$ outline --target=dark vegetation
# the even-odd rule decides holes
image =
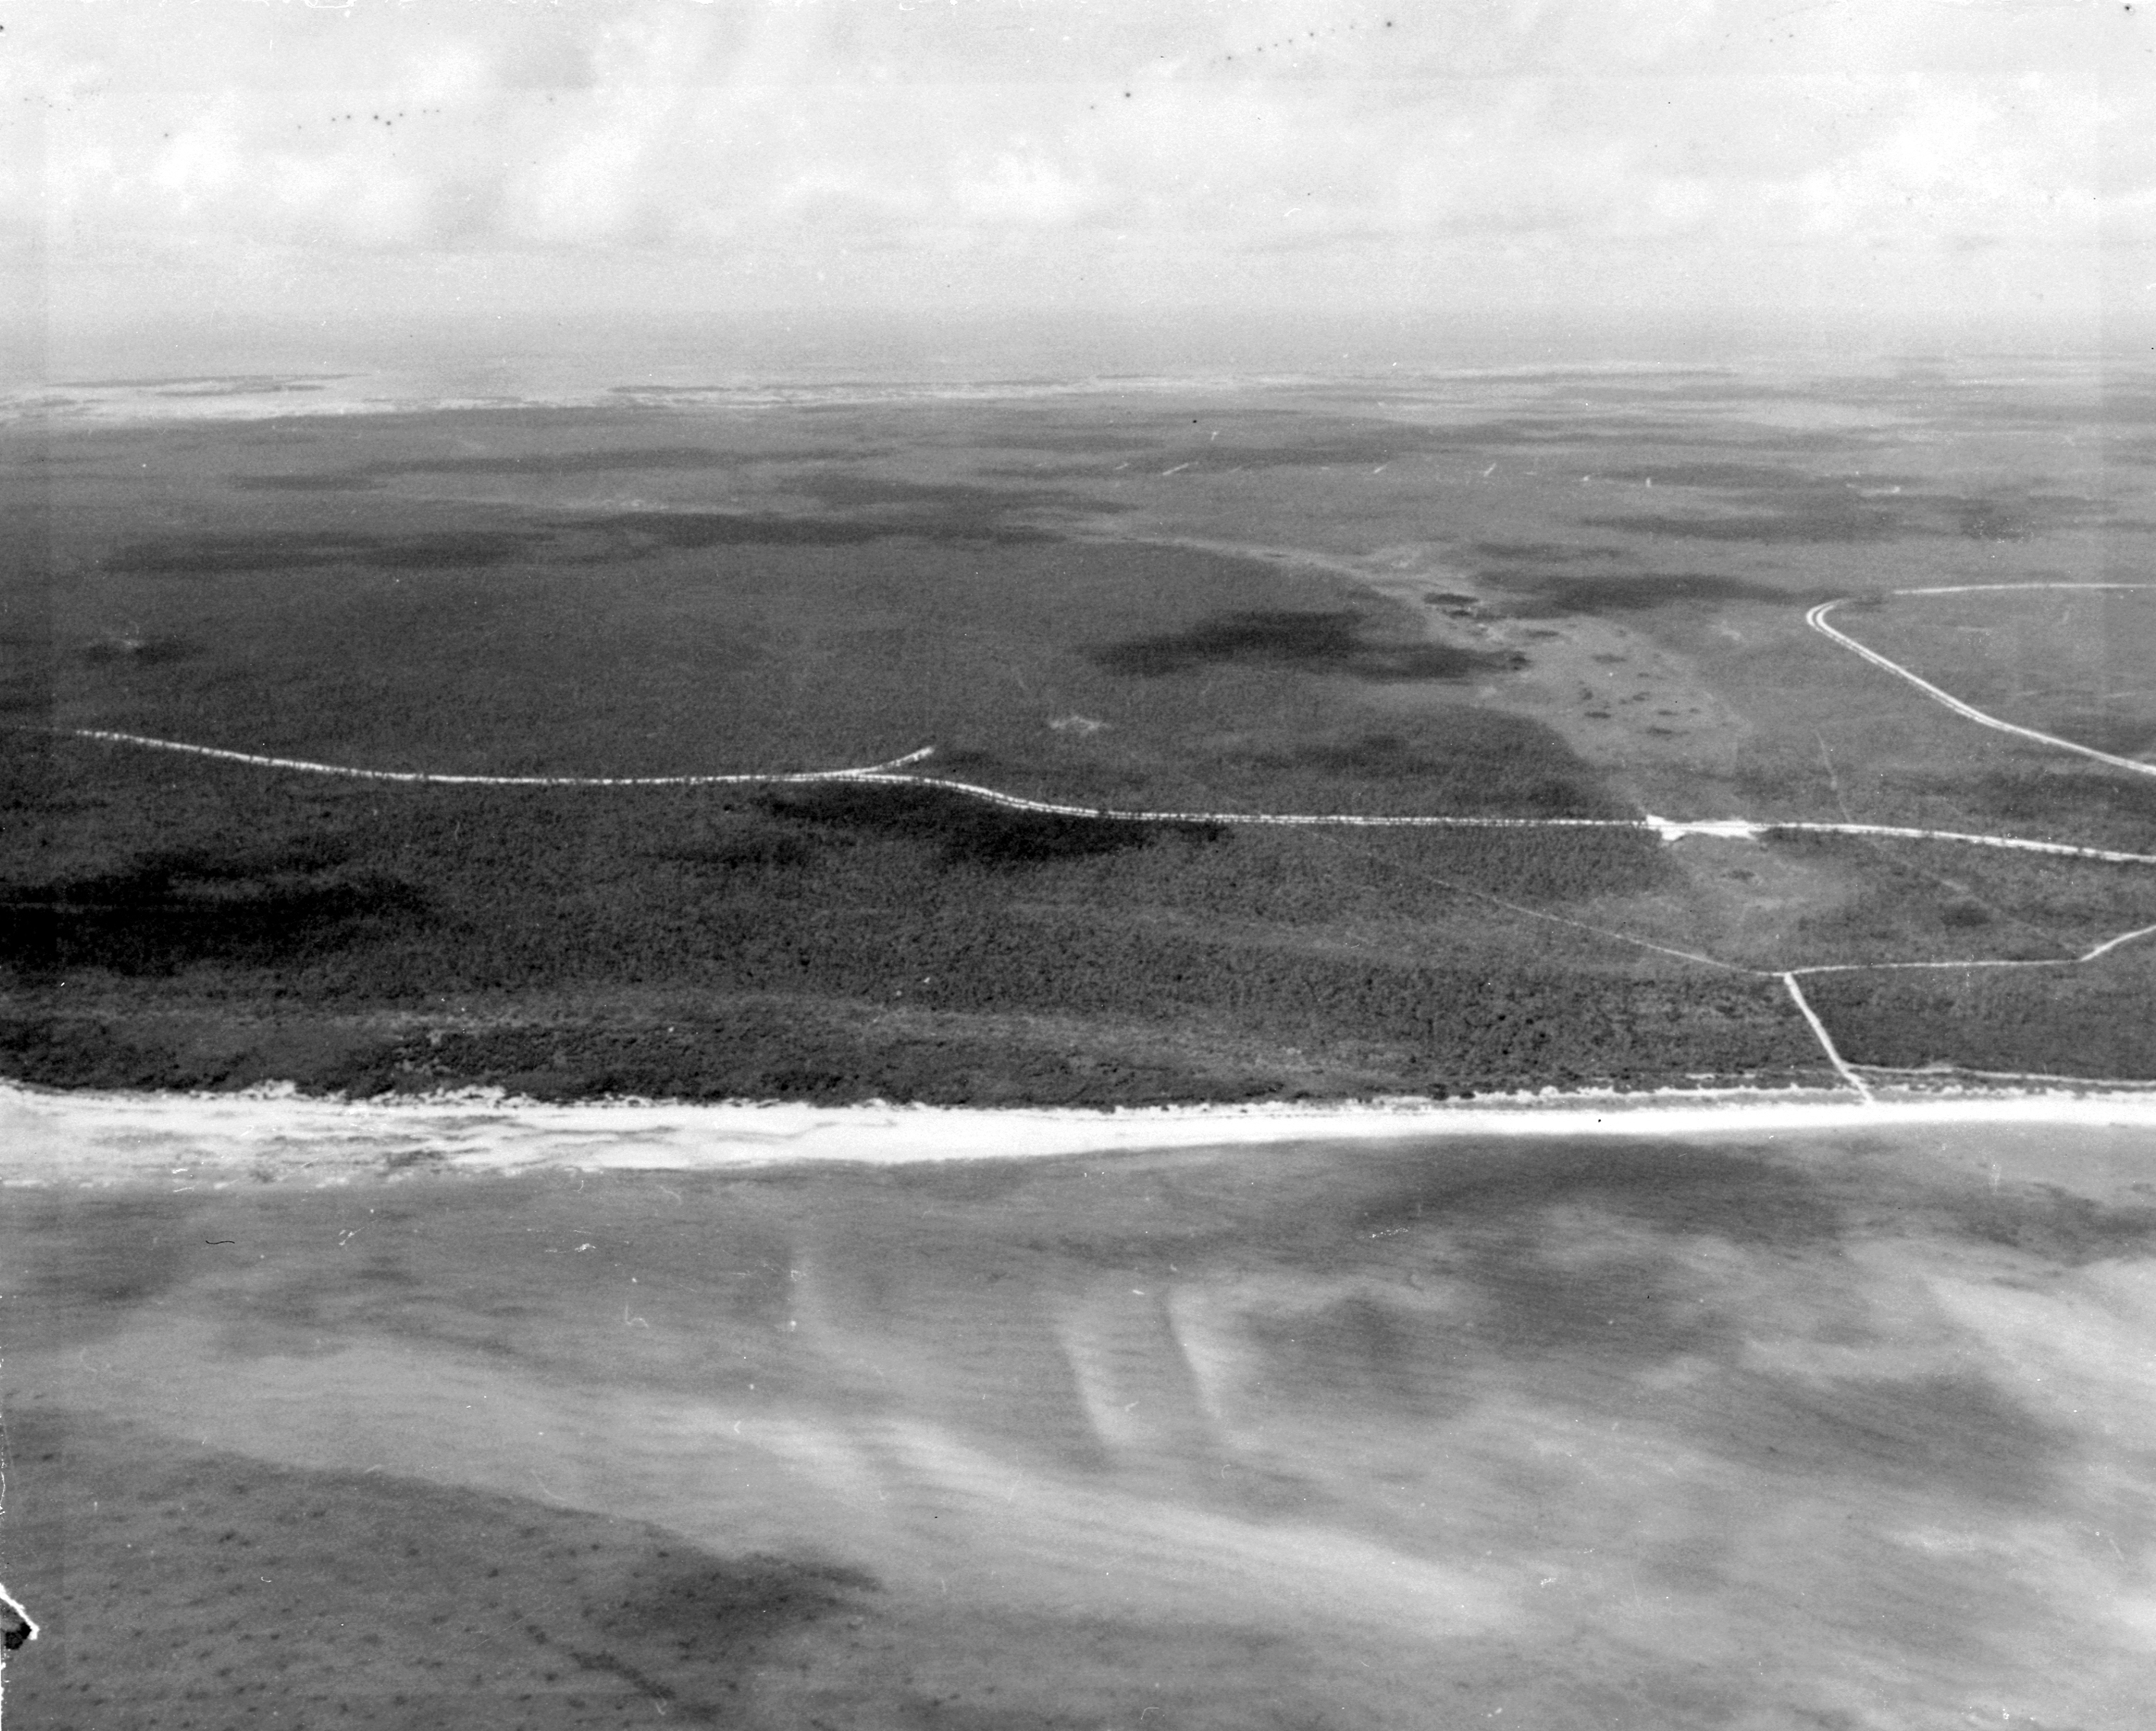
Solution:
[[[980,513],[941,516],[918,511],[860,517],[741,511],[631,511],[588,515],[513,530],[364,534],[305,531],[236,536],[188,536],[121,545],[108,556],[107,568],[123,576],[196,576],[357,567],[396,572],[464,571],[518,562],[605,565],[661,553],[738,546],[857,547],[900,537],[1013,545],[1050,541],[1047,533]]]
[[[843,453],[824,448],[758,452],[750,454],[711,447],[675,444],[568,450],[534,450],[490,455],[441,455],[425,458],[377,460],[349,469],[230,477],[226,484],[245,490],[336,491],[369,490],[399,477],[422,475],[557,479],[645,472],[697,474],[737,469],[750,462],[829,460]]]
[[[1798,917],[1779,948],[1783,965],[1848,964],[1876,960],[2059,961],[2077,955],[2122,932],[2156,921],[2156,874],[2133,866],[2087,864],[2007,852],[1867,841],[1861,837],[1784,835],[1775,841],[1776,852],[1831,872],[1843,889],[1835,905]]]
[[[1994,714],[2107,751],[2135,756],[2156,744],[2156,697],[2152,697],[2147,673],[2156,650],[2156,588],[2088,592],[2015,592],[1898,597],[1863,610],[1851,607],[1845,628],[1856,638]],[[2123,800],[2135,800],[2131,786],[2120,789]],[[2127,779],[2106,771],[2113,784]]]
[[[1634,804],[1550,728],[1463,692],[1503,689],[1517,653],[1430,641],[1425,614],[1320,575],[1159,543],[1065,539],[1060,525],[1142,499],[1102,487],[982,484],[997,448],[1133,454],[1212,469],[1429,461],[1471,479],[1508,450],[1507,481],[1459,531],[1488,599],[1430,592],[1485,623],[1612,614],[1645,634],[1722,605],[1793,605],[1824,592],[1755,549],[1719,571],[1597,542],[1575,488],[1555,525],[1521,514],[1515,471],[1645,484],[1664,510],[1601,519],[1603,529],[1820,547],[1903,535],[2035,535],[2087,513],[2063,491],[1889,474],[1878,440],[1686,418],[1685,384],[1646,415],[1636,388],[1520,382],[1511,409],[1450,426],[1253,407],[1224,419],[1163,407],[1089,427],[1065,410],[915,410],[916,420],[692,420],[644,409],[419,417],[69,435],[51,474],[53,530],[11,525],[8,700],[17,715],[382,768],[585,775],[821,770],[936,748],[921,771],[1090,808],[1629,817]],[[1110,1101],[1817,1072],[1817,1052],[1776,992],[1522,917],[1489,899],[1623,925],[1610,899],[1676,894],[1680,863],[1650,836],[1625,832],[1301,832],[1011,812],[932,786],[829,784],[693,795],[409,788],[326,782],[18,734],[1,738],[0,955],[13,985],[7,1064],[46,1080],[226,1086],[284,1072],[357,1090],[512,1078],[526,1091]],[[2156,789],[2056,767],[1913,781],[1900,766],[1870,791],[1905,820],[2142,845]],[[2015,920],[2043,900],[1914,878],[1847,899],[1822,945],[2038,947]],[[1434,533],[1423,504],[1385,506],[1403,539]],[[236,450],[271,469],[232,480]]]
[[[535,558],[552,543],[545,530],[358,534],[302,530],[239,536],[192,535],[121,544],[106,556],[107,569],[125,576],[214,576],[242,573],[336,569],[357,566],[394,571],[454,571],[498,566],[511,560]]]
[[[1486,575],[1491,584],[1522,597],[1508,609],[1518,617],[1547,617],[1639,611],[1681,605],[1766,602],[1785,604],[1824,597],[1805,597],[1766,584],[1714,574],[1635,572],[1532,574],[1500,567]]]
[[[2044,730],[2114,755],[2145,759],[2156,749],[2156,715],[2122,714],[2095,709],[2068,709],[2062,713],[2048,713],[2041,719]]]
[[[1958,797],[1982,819],[2026,833],[2046,834],[2056,830],[2062,839],[2146,853],[2152,828],[2156,828],[2156,778],[2137,778],[2093,765],[2070,761],[2060,753],[2051,759],[1991,771],[1979,776],[1953,778],[1906,774],[1895,776],[1891,790],[1910,799]]]
[[[126,976],[162,975],[206,960],[239,967],[289,968],[383,937],[415,931],[427,923],[426,899],[415,885],[374,871],[344,869],[336,845],[316,838],[264,858],[199,850],[151,853],[119,871],[44,883],[16,883],[0,890],[0,963],[33,981],[91,968]]]
[[[1845,1057],[1856,1063],[1907,1068],[1943,1065],[1972,1070],[2141,1080],[2156,1079],[2156,1042],[2150,1040],[2148,1006],[2156,1000],[2156,954],[2145,945],[2125,948],[2094,963],[2068,968],[1862,972],[1814,976],[1804,983],[1807,995],[1830,1024]]]
[[[1524,561],[1539,565],[1585,564],[1627,561],[1632,556],[1625,548],[1609,546],[1584,546],[1564,540],[1503,541],[1484,540],[1473,544],[1468,551],[1482,559],[1508,562]]]
[[[1692,1071],[1784,1073],[1810,1065],[1800,1029],[1757,982],[1640,965],[1636,952],[1529,925],[1468,892],[1542,905],[1653,886],[1667,867],[1652,837],[1629,831],[1328,834],[1134,824],[1001,812],[936,790],[836,786],[741,797],[335,786],[186,765],[177,797],[164,765],[102,750],[103,796],[134,807],[148,846],[105,865],[99,841],[49,805],[44,815],[82,870],[8,883],[9,955],[22,993],[3,1039],[13,1073],[59,1084],[234,1085],[260,1078],[266,1052],[352,1092],[491,1081],[531,1092],[998,1100],[1230,1098],[1317,1089],[1479,1088],[1664,1076],[1675,1059]],[[255,1030],[220,1042],[174,1027],[218,1006]],[[305,1031],[393,1010],[420,1028]],[[477,1001],[495,1006],[479,1023],[439,1006]],[[1077,1048],[1040,1019],[1095,1028]],[[1397,744],[1361,749],[1397,770]],[[608,1017],[569,1006],[619,1001]]]
[[[1173,633],[1127,640],[1092,651],[1093,660],[1113,672],[1150,677],[1186,673],[1214,663],[1299,668],[1372,680],[1454,679],[1480,672],[1523,665],[1523,657],[1468,650],[1440,643],[1373,642],[1366,633],[1363,617],[1352,611],[1245,611],[1215,616]]]
[[[1522,717],[1462,704],[1446,705],[1414,732],[1383,730],[1245,752],[1238,760],[1279,785],[1336,807],[1341,786],[1390,784],[1416,799],[1418,810],[1434,814],[1491,813],[1538,818],[1630,817],[1630,810],[1608,793],[1553,730]],[[1556,881],[1522,857],[1512,879],[1529,894],[1563,897],[1567,882],[1579,894],[1645,888],[1659,875],[1628,837],[1471,832],[1428,838],[1435,859],[1456,858],[1462,848],[1564,853],[1576,845],[1594,850],[1597,864],[1563,867]]]
[[[879,1017],[870,1006],[810,997],[737,996],[650,1008],[614,1003],[603,1021],[583,1009],[547,1018],[543,1005],[497,1019],[443,1017],[418,1030],[281,1001],[172,1015],[0,1017],[0,1069],[47,1086],[202,1090],[288,1081],[310,1091],[362,1097],[485,1085],[541,1099],[565,1101],[603,1096],[714,1100],[786,1099],[837,1104],[880,1099],[947,1105],[1057,1105],[1093,1108],[1383,1091],[1399,1086],[1398,1069],[1345,1060],[1285,1063],[1250,1042],[1192,1041],[1184,1030],[1081,1030],[1075,1020],[1048,1024],[945,1015]]]
[[[1776,543],[1862,544],[1919,534],[1984,541],[2021,540],[2037,534],[2085,523],[2100,513],[2093,500],[2023,488],[1979,495],[1932,489],[1869,475],[1862,485],[1818,480],[1800,472],[1748,471],[1741,465],[1701,465],[1712,478],[1685,482],[1670,472],[1639,469],[1597,479],[1637,479],[1732,493],[1738,511],[1712,515],[1671,511],[1635,512],[1588,518],[1590,526],[1681,539]],[[1748,473],[1764,484],[1748,484]]]
[[[1671,511],[1619,513],[1589,519],[1591,526],[1661,537],[1732,542],[1805,543],[1868,543],[1892,540],[1907,531],[1900,516],[1841,488],[1816,488],[1788,496],[1779,492],[1752,499],[1761,508],[1717,516]]]
[[[930,844],[945,866],[970,863],[1003,871],[1150,846],[1166,834],[1199,842],[1219,840],[1227,832],[1220,824],[1136,822],[1013,810],[943,789],[855,784],[824,784],[773,793],[763,806],[773,817],[829,828],[881,834]],[[795,837],[783,834],[746,842],[765,862],[798,860],[813,853]]]
[[[603,536],[607,551],[598,556],[635,556],[657,550],[693,551],[729,546],[799,546],[857,547],[901,536],[944,541],[978,541],[1004,545],[1051,541],[1047,533],[991,516],[967,514],[955,518],[919,513],[868,518],[755,512],[644,511],[583,520],[577,527]]]

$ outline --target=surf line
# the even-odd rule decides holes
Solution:
[[[2089,759],[2142,775],[2156,776],[2156,764],[2119,755],[2003,720],[1973,706],[1827,622],[1827,614],[1846,602],[1846,597],[1815,605],[1805,615],[1808,626],[1866,660],[1902,679],[1953,713],[1987,728],[2073,753]],[[1958,586],[1893,591],[1892,594],[1915,596],[2030,590],[2135,591],[2156,586],[2126,583],[2034,584]]]

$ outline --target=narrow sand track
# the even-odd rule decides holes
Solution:
[[[2138,774],[2156,776],[2156,764],[2107,752],[2000,719],[1970,705],[1827,622],[1827,614],[1845,603],[1845,598],[1818,604],[1805,615],[1810,627],[1876,666],[1907,682],[1937,703],[1982,726],[2072,753]],[[2027,583],[2020,584],[1953,586],[1892,591],[1897,597],[2040,591],[2130,592],[2148,590],[2156,586],[2126,583]]]
[[[386,770],[270,755],[108,730],[64,730],[65,736],[186,755],[280,771],[407,785],[533,788],[686,788],[851,783],[914,787],[945,791],[1021,812],[1114,822],[1296,827],[1513,829],[1604,829],[1651,832],[1669,843],[1692,836],[1754,840],[1782,831],[1844,833],[1978,845],[2118,863],[2156,865],[2156,854],[2108,850],[2023,837],[1875,825],[1808,822],[1756,822],[1745,819],[1675,820],[1645,813],[1636,818],[1545,817],[1413,814],[1309,813],[1127,808],[1042,801],[956,779],[901,771],[933,755],[932,745],[874,766],[829,770],[650,776],[495,776]]]
[[[1016,812],[1101,822],[1262,827],[1393,829],[1609,829],[1651,832],[1667,845],[1692,836],[1756,841],[1777,833],[1842,834],[2001,848],[2115,863],[2156,865],[2156,854],[2086,847],[2032,838],[1853,822],[1754,822],[1740,818],[1686,821],[1643,814],[1636,818],[1548,818],[1408,814],[1301,813],[1125,809],[1036,800],[973,783],[906,771],[934,755],[932,745],[870,766],[831,770],[629,777],[501,776],[384,770],[264,755],[109,730],[59,730],[66,737],[181,754],[278,771],[408,785],[549,789],[773,786],[837,783],[932,789]],[[1867,1104],[1875,1098],[1861,1070],[1887,1075],[1913,1073],[1854,1065],[1845,1059],[1799,984],[1800,976],[1875,970],[2068,968],[2093,962],[2128,944],[2156,935],[2156,924],[2120,933],[2077,955],[2031,959],[1983,959],[1821,964],[1779,970],[1753,967],[1520,905],[1481,891],[1454,884],[1460,892],[1523,917],[1558,924],[1678,960],[1780,982],[1839,1078]],[[1804,616],[1810,628],[1908,683],[1948,709],[1981,725],[2139,774],[2156,776],[2156,764],[2123,757],[2006,721],[1973,707],[1828,623],[1826,617],[1845,598],[1816,605]],[[2058,590],[2138,591],[2156,586],[2120,583],[2026,583],[1954,586],[1890,592],[1911,596]],[[2033,1074],[2019,1079],[2056,1081]]]

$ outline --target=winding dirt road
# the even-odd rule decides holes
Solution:
[[[497,776],[383,770],[263,755],[108,730],[64,730],[68,737],[176,753],[273,771],[410,785],[535,788],[682,788],[851,783],[934,789],[1012,811],[1103,822],[1263,827],[1435,829],[1578,828],[1648,831],[1671,845],[1691,836],[1757,840],[1778,833],[1843,834],[2008,849],[2108,863],[2156,866],[2156,854],[1996,835],[1852,822],[1789,822],[1760,823],[1740,818],[1686,821],[1646,814],[1628,819],[1146,810],[1086,806],[1032,799],[984,786],[915,772],[909,768],[932,757],[932,745],[870,766],[820,771],[630,777]],[[2072,967],[2092,962],[2127,945],[2156,935],[2156,924],[2119,933],[2078,955],[2035,960],[1984,959],[1821,964],[1784,970],[1758,969],[1517,904],[1481,891],[1455,885],[1466,894],[1526,917],[1563,924],[1688,961],[1780,982],[1839,1077],[1865,1101],[1874,1097],[1862,1073],[1843,1057],[1799,982],[1804,976],[1870,970]],[[1809,627],[1977,725],[2140,775],[2156,776],[2156,764],[2121,756],[2002,720],[1969,704],[1827,622],[1845,598],[1818,604],[1804,615]],[[2029,583],[1945,586],[1891,592],[1908,596],[2047,590],[2130,591],[2156,586],[2123,583]]]

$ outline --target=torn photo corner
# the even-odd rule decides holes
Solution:
[[[0,1585],[0,1644],[3,1644],[6,1651],[12,1652],[38,1637],[40,1628],[25,1608],[3,1585]]]

